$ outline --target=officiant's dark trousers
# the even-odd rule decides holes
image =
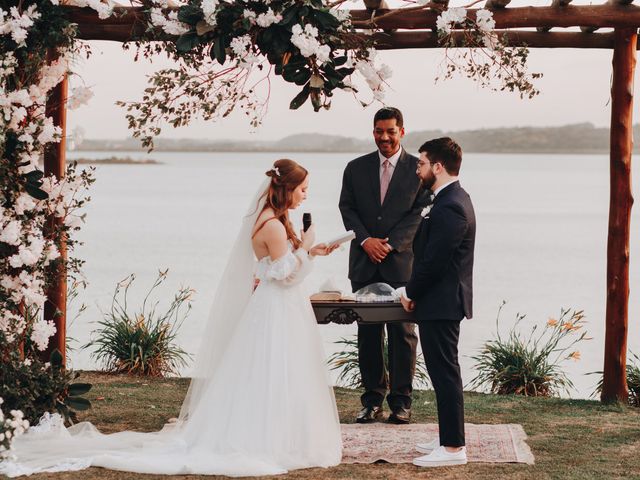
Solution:
[[[358,324],[358,342],[359,364],[362,381],[365,391],[361,398],[362,405],[366,407],[381,406],[388,391],[387,401],[391,409],[411,407],[412,384],[416,362],[416,349],[418,340],[415,323],[394,323],[385,325],[388,336],[388,357],[389,371],[385,368],[383,347],[384,343],[384,324],[364,325]],[[386,281],[377,274],[374,278],[366,282],[351,282],[354,292],[367,285],[378,282],[387,283],[395,289],[405,284]]]
[[[460,328],[460,321],[424,321],[419,324],[419,332],[421,345],[426,364],[427,370],[432,382],[436,397],[438,416],[440,444],[444,446],[457,447],[465,445],[463,388],[458,357],[458,344]]]

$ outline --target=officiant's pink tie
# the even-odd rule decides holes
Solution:
[[[380,180],[380,188],[381,186],[380,194],[380,198],[381,204],[383,203],[388,189],[391,178],[391,165],[388,159],[383,162],[383,169],[382,174]]]

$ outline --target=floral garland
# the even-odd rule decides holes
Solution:
[[[467,77],[475,79],[482,87],[488,87],[494,90],[507,90],[511,92],[518,92],[521,98],[532,98],[539,94],[532,81],[542,77],[541,73],[527,73],[528,47],[509,47],[508,38],[505,34],[501,38],[494,32],[495,24],[492,12],[485,9],[477,9],[475,22],[468,18],[466,8],[448,8],[438,16],[436,24],[441,45],[452,48],[460,45],[453,36],[454,28],[460,29],[464,34],[463,44],[469,48],[457,52],[457,58],[450,55],[451,49],[446,47],[446,70],[443,77],[448,80],[456,73],[464,73]]]
[[[314,110],[329,109],[334,91],[343,90],[358,96],[359,90],[352,81],[354,73],[361,76],[372,93],[370,100],[359,100],[365,105],[384,99],[385,84],[392,73],[387,66],[377,64],[372,38],[355,33],[347,11],[331,7],[327,0],[236,0],[232,1],[210,0],[190,0],[176,10],[165,0],[141,0],[149,30],[177,36],[175,43],[166,50],[178,64],[177,68],[165,69],[152,74],[142,102],[120,103],[130,112],[127,117],[134,136],[141,138],[144,146],[153,147],[153,136],[159,135],[161,122],[167,122],[176,127],[188,124],[196,113],[206,120],[226,117],[238,106],[246,113],[252,126],[257,128],[266,112],[272,74],[298,86],[300,90],[290,103],[290,109],[297,109],[309,100]],[[158,52],[142,41],[139,45],[146,57]]]
[[[386,83],[392,73],[388,66],[377,64],[373,33],[379,30],[373,19],[366,34],[355,30],[348,11],[338,8],[342,1],[331,3],[327,0],[191,0],[177,8],[167,0],[139,0],[147,19],[147,32],[159,31],[177,37],[176,43],[167,47],[167,52],[179,65],[153,73],[141,102],[118,102],[128,110],[127,119],[134,136],[141,138],[143,146],[153,149],[153,138],[161,132],[161,122],[167,122],[174,127],[187,125],[196,114],[207,120],[215,120],[228,115],[238,107],[247,115],[252,126],[257,128],[266,112],[272,73],[301,88],[289,107],[296,110],[309,99],[315,111],[329,108],[335,90],[351,92],[364,107],[375,101],[383,102]],[[495,26],[491,11],[478,9],[475,22],[469,19],[465,8],[450,8],[442,11],[437,20],[438,35],[447,52],[446,79],[456,72],[463,72],[486,87],[519,92],[521,96],[532,97],[538,93],[531,82],[541,74],[528,75],[526,69],[528,51],[525,47],[509,48],[506,36],[500,39],[492,31]],[[464,45],[471,47],[462,56],[462,63],[449,54],[449,47],[458,46],[453,38],[453,28],[465,33]],[[372,95],[366,102],[359,98],[362,93],[354,76],[363,78]],[[159,50],[141,41],[138,46],[147,58]],[[442,9],[442,5],[419,0],[416,9],[427,8]]]
[[[20,9],[14,6],[8,11],[0,10],[0,55],[3,60],[0,69],[0,204],[0,354],[23,344],[27,358],[30,346],[39,351],[45,350],[55,330],[52,318],[44,318],[41,313],[46,299],[45,290],[57,268],[65,268],[72,273],[77,272],[82,263],[74,258],[63,263],[58,248],[64,238],[71,251],[76,243],[72,234],[81,228],[82,217],[80,210],[87,200],[85,189],[93,181],[91,171],[77,172],[73,165],[68,168],[66,177],[60,180],[52,176],[45,177],[39,164],[46,148],[61,140],[61,130],[45,112],[45,103],[48,95],[69,70],[69,60],[83,49],[74,45],[74,30],[61,9],[50,0],[28,2]],[[78,107],[91,96],[83,87],[73,91],[68,108]],[[48,62],[46,53],[50,49],[57,51],[57,59]],[[56,222],[47,221],[55,216]]]

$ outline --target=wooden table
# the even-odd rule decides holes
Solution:
[[[319,301],[313,300],[311,301],[318,324],[327,324],[331,323],[340,324],[350,324],[356,322],[364,324],[394,323],[405,322],[415,322],[414,314],[405,312],[401,304],[394,302],[369,303],[350,301]]]

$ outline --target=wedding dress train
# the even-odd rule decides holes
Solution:
[[[257,216],[255,212],[247,217],[216,296],[214,308],[197,361],[198,365],[178,422],[166,426],[161,431],[148,433],[126,431],[104,435],[86,421],[66,429],[58,415],[45,415],[39,425],[14,441],[14,458],[0,463],[0,472],[10,477],[41,472],[77,470],[93,466],[141,473],[162,474],[215,474],[233,476],[253,476],[286,473],[290,469],[337,466],[341,459],[341,432],[335,401],[327,372],[322,342],[309,300],[303,293],[301,283],[312,267],[305,250],[290,251],[273,262],[268,256],[255,264],[250,246],[250,229]],[[253,272],[261,281],[251,295],[251,276]]]

